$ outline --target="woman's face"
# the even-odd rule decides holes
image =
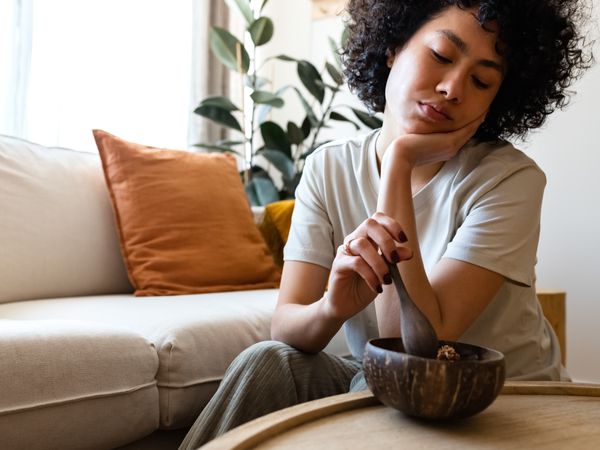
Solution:
[[[502,83],[504,70],[504,60],[496,51],[497,33],[484,30],[476,19],[474,9],[463,10],[454,6],[446,9],[436,17],[422,26],[403,47],[388,58],[391,69],[386,86],[386,104],[384,114],[384,124],[399,133],[424,133],[445,132],[459,129],[483,114],[488,110]]]

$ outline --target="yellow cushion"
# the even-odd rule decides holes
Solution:
[[[256,225],[233,157],[223,154],[205,154],[155,148],[128,142],[103,131],[94,130],[94,136],[99,150],[117,224],[122,252],[130,280],[137,296],[187,294],[277,287],[280,274]]]
[[[283,200],[266,205],[263,220],[259,227],[276,264],[280,267],[283,267],[283,249],[288,237],[291,224],[291,219],[294,207],[294,200]]]

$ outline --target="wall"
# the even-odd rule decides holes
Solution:
[[[600,382],[600,358],[596,357],[597,346],[600,341],[600,248],[600,184],[597,179],[600,166],[600,145],[594,133],[600,128],[600,114],[598,110],[600,99],[600,67],[596,66],[575,85],[576,95],[567,109],[553,114],[544,129],[533,135],[524,148],[535,159],[545,172],[548,180],[542,214],[542,231],[538,256],[538,286],[549,289],[559,289],[567,292],[567,366],[573,378],[578,380]],[[595,0],[594,19],[600,23],[600,0]],[[596,44],[595,53],[600,56],[600,47]]]
[[[539,262],[537,268],[538,288],[563,290],[567,292],[567,367],[575,380],[600,382],[600,360],[597,349],[600,339],[600,210],[600,185],[598,181],[600,168],[600,144],[595,132],[600,130],[600,67],[594,67],[572,88],[578,92],[569,107],[552,115],[546,126],[531,136],[521,147],[534,158],[546,173],[548,181],[543,207],[542,232],[538,256]],[[310,0],[271,0],[266,13],[275,19],[276,33],[272,53],[285,52],[317,62],[322,59],[328,35],[338,36],[341,25],[339,18],[327,18],[312,22]],[[273,67],[271,74],[279,85],[296,78],[295,71],[282,72]],[[593,19],[600,24],[600,0],[593,0]],[[343,136],[349,129],[337,126],[335,132]],[[595,52],[600,60],[600,46],[597,42]],[[598,38],[597,26],[593,34]]]

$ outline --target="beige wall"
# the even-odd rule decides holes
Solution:
[[[600,341],[600,141],[595,133],[600,130],[600,67],[594,67],[573,88],[578,92],[567,109],[553,114],[544,129],[533,135],[525,147],[528,154],[534,158],[546,173],[548,182],[545,194],[542,218],[542,232],[537,265],[538,287],[565,290],[567,294],[567,367],[574,379],[600,382],[600,357],[596,356],[597,347]],[[594,0],[594,19],[600,23],[600,0]],[[595,45],[595,53],[600,56],[600,46]]]
[[[548,180],[543,209],[541,242],[538,254],[539,262],[537,268],[539,288],[565,290],[567,294],[567,366],[574,379],[600,382],[600,359],[597,348],[600,341],[600,139],[594,133],[600,131],[600,67],[596,67],[573,87],[579,92],[566,112],[556,112],[543,130],[534,133],[527,143],[520,146],[535,159],[546,173]],[[311,5],[309,0],[271,0],[267,13],[276,20],[276,42],[267,50],[272,53],[287,52],[298,57],[308,57],[314,62],[321,60],[327,45],[327,35],[338,36],[340,28],[339,19],[331,18],[311,22]],[[290,64],[288,73],[273,69],[271,74],[279,85],[297,78]],[[600,24],[600,0],[593,0],[595,21]],[[341,127],[335,131],[342,137],[349,129]],[[596,44],[596,54],[600,56],[600,46]]]

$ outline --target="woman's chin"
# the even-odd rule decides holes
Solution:
[[[413,120],[407,120],[397,121],[395,128],[398,136],[408,134],[428,134],[449,132],[455,130],[450,125],[450,123],[434,123],[423,120],[415,119]]]
[[[448,131],[444,127],[438,124],[434,124],[426,122],[415,122],[417,123],[406,124],[408,125],[405,129],[405,134],[427,134],[438,133]]]

